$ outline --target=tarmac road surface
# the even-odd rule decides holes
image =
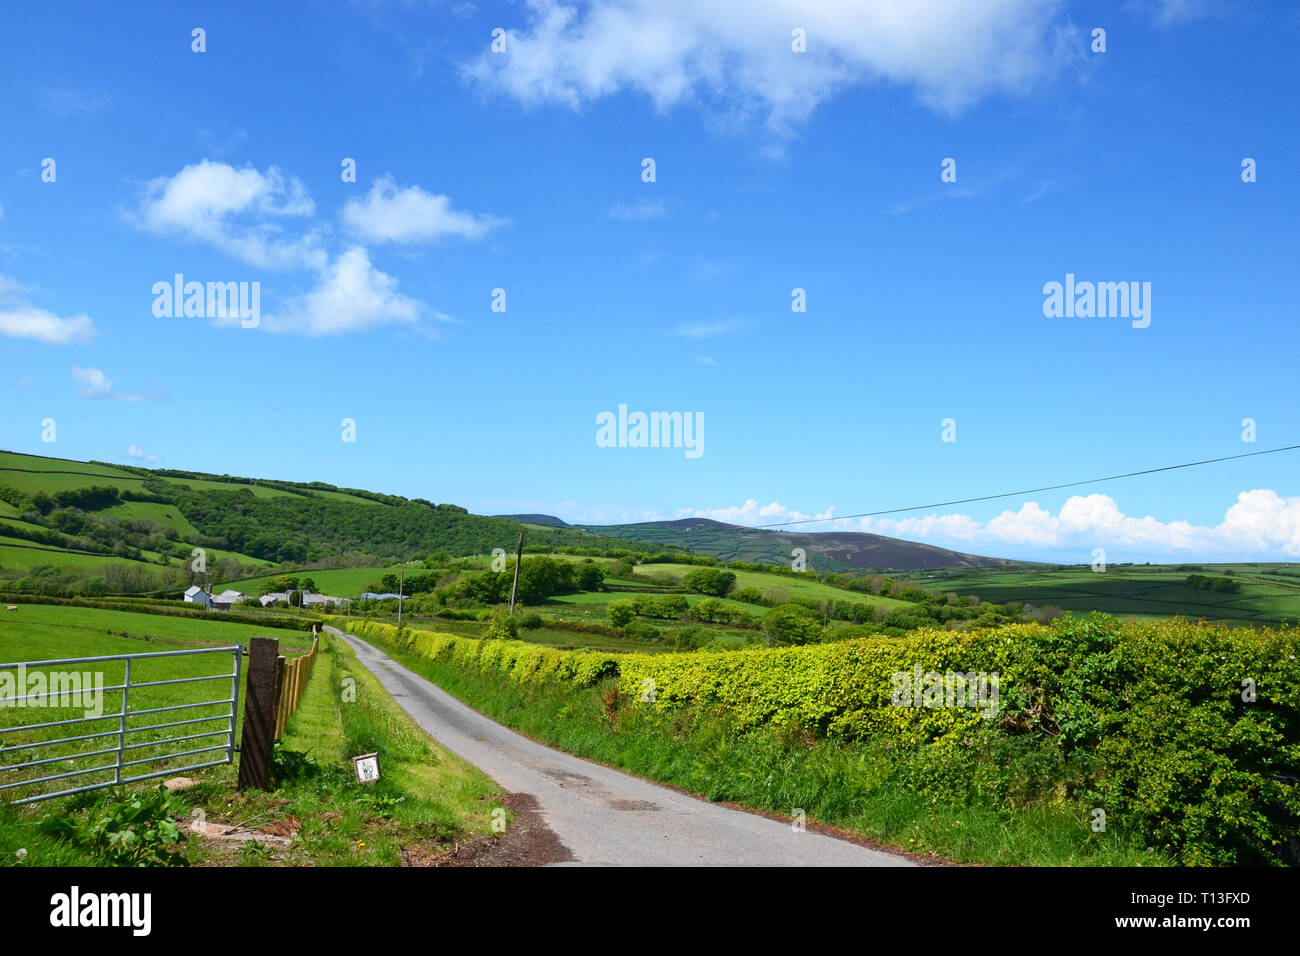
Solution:
[[[911,859],[814,832],[794,830],[790,823],[715,804],[542,745],[487,718],[363,640],[329,627],[325,628],[350,643],[362,664],[371,671],[403,710],[439,744],[482,770],[509,792],[532,794],[544,821],[579,865],[733,866],[913,866]]]

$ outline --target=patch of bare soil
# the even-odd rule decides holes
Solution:
[[[510,793],[503,796],[500,802],[510,810],[513,818],[505,833],[480,836],[467,841],[460,841],[448,852],[435,856],[419,847],[404,853],[404,864],[415,866],[532,867],[572,861],[574,856],[542,819],[535,796],[523,793]]]

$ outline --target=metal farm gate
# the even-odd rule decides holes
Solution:
[[[12,804],[22,804],[234,762],[243,645],[221,647],[0,664],[0,682],[10,675],[8,683],[19,690],[19,694],[0,696],[0,802],[15,790],[110,773],[112,777],[7,801]],[[25,724],[11,724],[6,709],[66,706],[67,694],[85,693],[82,671],[74,682],[65,667],[73,665],[108,665],[122,661],[122,683],[102,687],[102,671],[92,692],[101,695],[121,693],[118,712]],[[226,672],[160,680],[133,680],[133,662],[198,655],[220,655],[228,666]],[[138,702],[142,689],[220,681],[227,696],[188,703],[130,709],[133,690]],[[108,758],[95,766],[50,773],[45,771],[90,758]],[[183,758],[196,758],[196,762],[141,773],[148,765]],[[34,679],[33,674],[44,675],[46,690],[40,693],[22,693]],[[142,756],[151,750],[183,743],[195,745],[183,750]],[[214,715],[182,717],[182,712],[202,708],[221,708]],[[131,718],[153,718],[142,724],[128,725]],[[201,730],[198,725],[215,723],[215,729]],[[105,725],[110,729],[94,729],[91,725]],[[28,739],[43,736],[48,732],[51,739]],[[198,746],[205,739],[212,745]]]

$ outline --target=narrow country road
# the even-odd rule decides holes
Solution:
[[[507,791],[530,794],[537,800],[542,818],[580,865],[895,866],[916,865],[903,857],[813,832],[796,832],[788,823],[717,805],[539,744],[487,718],[363,640],[330,627],[325,629],[347,641],[365,666],[421,728],[443,746],[484,771]]]

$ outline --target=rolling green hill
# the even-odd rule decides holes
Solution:
[[[471,515],[463,507],[312,482],[288,482],[174,470],[159,470],[0,452],[0,590],[78,591],[85,593],[132,593],[182,590],[197,576],[192,565],[195,548],[203,550],[208,583],[225,583],[323,563],[375,566],[440,552],[454,556],[489,553],[495,548],[513,549],[524,525],[513,519]],[[528,527],[531,549],[574,548],[610,552],[639,545],[566,527]]]
[[[952,591],[995,603],[1016,602],[1056,606],[1068,611],[1084,612],[1095,610],[1138,617],[1162,617],[1178,615],[1215,621],[1272,625],[1300,620],[1300,564],[1241,563],[1192,565],[1111,565],[1103,572],[1093,572],[1088,566],[1016,568],[958,569],[911,573],[908,577],[929,590]],[[1187,585],[1188,576],[1195,573],[1233,576],[1239,583],[1240,591],[1229,593],[1195,589]]]
[[[637,541],[667,550],[691,551],[725,559],[790,566],[792,551],[797,548],[805,549],[809,569],[820,571],[888,571],[964,567],[991,567],[1012,564],[1008,560],[966,554],[924,544],[861,532],[796,532],[749,528],[703,518],[689,518],[680,520],[605,526],[584,525],[580,527],[595,534],[609,535]]]

